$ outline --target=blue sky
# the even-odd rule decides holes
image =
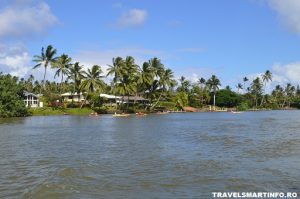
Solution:
[[[69,54],[75,61],[79,61],[88,67],[94,64],[99,64],[105,69],[113,57],[130,55],[135,57],[137,62],[141,63],[155,56],[160,58],[165,65],[173,70],[178,79],[182,74],[193,81],[200,77],[208,78],[214,73],[220,78],[223,86],[229,85],[233,87],[245,76],[254,77],[268,69],[274,73],[273,84],[291,82],[296,84],[300,83],[300,1],[295,0],[185,0],[155,0],[99,1],[93,0],[79,1],[43,0],[0,0],[0,71],[8,72],[25,77],[32,73],[37,77],[41,77],[41,71],[32,71],[32,56],[40,53],[41,47],[51,44],[57,49],[59,54],[64,53]],[[53,73],[49,72],[48,78],[52,78]]]

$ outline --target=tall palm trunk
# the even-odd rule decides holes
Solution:
[[[214,100],[213,98],[214,111],[216,110],[215,102],[216,94],[214,91]]]
[[[162,98],[162,93],[161,93],[158,99],[155,104],[150,107],[150,109],[152,109],[159,103],[161,96]]]
[[[267,93],[264,93],[264,94],[261,101],[260,106],[262,106],[264,102],[265,94]],[[266,81],[264,85],[264,90],[266,90]]]
[[[62,74],[61,82],[60,89],[60,97],[61,95],[62,96],[63,84],[63,72]],[[62,98],[62,97],[61,97],[61,98]]]
[[[47,69],[47,66],[45,66],[44,74],[43,79],[43,85],[40,89],[40,95],[42,93],[42,89],[46,90],[45,89],[45,81]]]

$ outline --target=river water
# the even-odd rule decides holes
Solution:
[[[141,198],[211,198],[214,191],[272,191],[295,192],[300,193],[300,111],[267,111],[265,112],[245,112],[240,114],[224,113],[184,113],[160,115],[149,115],[145,117],[138,117],[134,116],[119,118],[113,118],[110,114],[98,117],[78,116],[56,116],[0,119],[0,198]]]

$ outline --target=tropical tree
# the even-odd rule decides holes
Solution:
[[[209,89],[213,94],[213,101],[214,111],[215,109],[216,97],[216,93],[218,89],[219,91],[219,86],[221,86],[220,80],[214,75],[212,75],[210,79],[208,79],[206,83]]]
[[[43,85],[44,90],[45,88],[45,83],[47,68],[49,65],[52,66],[52,64],[56,61],[57,57],[55,57],[57,50],[53,48],[53,46],[52,45],[48,45],[46,49],[46,51],[44,51],[44,48],[42,48],[41,53],[41,55],[35,55],[33,61],[37,63],[33,68],[33,69],[40,68],[38,67],[43,66],[44,68]],[[41,94],[41,89],[40,92]]]
[[[155,82],[153,83],[157,84],[157,88],[159,89],[159,95],[156,101],[151,107],[152,110],[159,102],[160,102],[161,98],[169,88],[174,87],[172,86],[176,85],[176,80],[172,79],[174,78],[173,71],[170,69],[165,69],[163,65],[161,64],[160,60],[156,59],[155,62],[154,68],[156,69],[156,77],[159,79]]]
[[[254,79],[251,85],[251,91],[254,96],[255,104],[256,108],[258,105],[258,99],[261,94],[262,94],[262,83],[259,77],[255,78],[257,79]]]
[[[61,83],[60,90],[60,94],[62,94],[63,89],[63,85],[64,75],[68,75],[69,74],[69,70],[72,64],[71,65],[72,60],[68,55],[64,54],[62,54],[52,65],[52,67],[57,69],[55,73],[54,78],[57,76],[61,76]]]
[[[246,82],[250,80],[246,77],[243,78],[243,84],[244,82],[243,88],[246,89]]]
[[[89,95],[89,94],[94,92],[97,90],[101,90],[104,88],[105,84],[101,78],[105,77],[101,75],[102,73],[101,67],[97,65],[94,65],[92,68],[87,70],[87,72],[84,71],[83,76],[84,77],[82,82],[81,85],[81,89],[87,91],[84,103],[86,103],[86,99]],[[81,104],[81,108],[83,105],[84,104]]]
[[[82,80],[84,77],[83,65],[82,67],[79,62],[76,62],[76,63],[70,66],[68,72],[68,79],[71,79],[73,81],[74,85],[74,89],[77,94],[80,95],[81,89],[80,85],[81,85]]]
[[[295,90],[296,90],[294,86],[292,86],[289,82],[286,86],[284,92],[285,90],[285,100],[283,104],[284,104],[286,103],[288,107],[290,107],[291,99],[293,98]]]
[[[243,88],[242,84],[240,83],[238,83],[236,87],[237,88],[237,92],[240,93],[240,90],[244,89]]]
[[[264,102],[264,100],[266,93],[266,84],[270,81],[272,81],[272,74],[268,69],[262,76],[262,80],[264,84],[264,89],[265,95],[264,93],[263,97],[261,101],[261,105],[260,103],[261,107]]]
[[[187,93],[189,92],[189,88],[191,85],[189,81],[183,76],[181,76],[180,80],[179,78],[180,85],[177,90],[180,92],[184,92]]]
[[[148,90],[149,86],[153,83],[155,75],[155,72],[153,68],[152,68],[150,64],[150,59],[148,62],[144,62],[142,66],[143,67],[139,67],[139,74],[137,82],[138,86],[138,91],[143,92],[144,95]]]

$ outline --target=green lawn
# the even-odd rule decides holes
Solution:
[[[91,109],[87,108],[81,108],[83,109],[77,108],[59,108],[46,107],[42,108],[31,108],[30,110],[33,116],[39,116],[56,115],[62,115],[66,114],[75,115],[88,115],[92,112],[94,112]]]

